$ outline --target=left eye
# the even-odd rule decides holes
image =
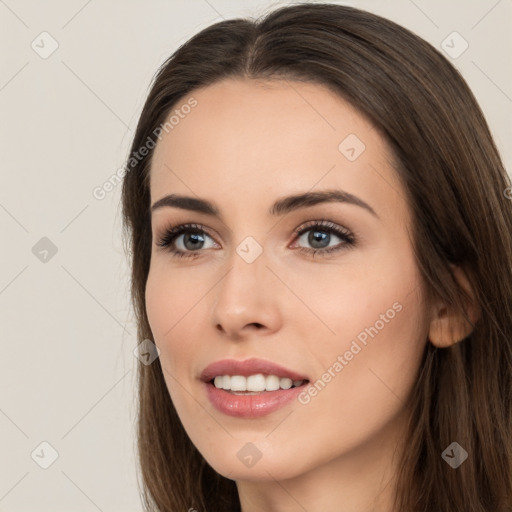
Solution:
[[[347,230],[331,222],[321,223],[316,222],[308,226],[299,228],[297,232],[299,236],[298,241],[304,241],[312,247],[312,249],[303,247],[298,248],[301,251],[305,251],[314,255],[318,253],[322,254],[328,254],[332,252],[337,251],[349,246],[353,246],[355,242],[354,236]],[[332,242],[332,234],[341,241],[333,246],[329,247],[329,243]]]
[[[332,241],[332,236],[339,239],[339,237],[333,233],[330,232],[326,229],[307,229],[299,238],[299,240],[305,241],[312,246],[315,250],[327,248]]]
[[[315,255],[316,254],[327,254],[355,244],[355,237],[347,230],[333,223],[321,221],[323,222],[314,222],[295,230],[298,236],[297,241],[310,244],[313,248],[299,247],[297,250]],[[191,224],[184,224],[167,230],[157,244],[158,246],[169,249],[172,254],[177,257],[198,257],[200,249],[206,249],[214,247],[217,245],[213,240],[205,231],[201,225]],[[330,242],[332,242],[332,235],[341,240],[336,245],[329,247]],[[213,243],[208,247],[204,247],[205,239],[210,239]]]

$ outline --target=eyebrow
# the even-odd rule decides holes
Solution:
[[[335,202],[355,205],[365,209],[378,219],[379,217],[372,207],[364,201],[356,196],[341,190],[323,190],[325,191],[309,192],[293,195],[278,199],[269,210],[268,214],[272,216],[282,216],[292,211],[316,205],[322,203],[330,203]],[[203,199],[173,194],[165,196],[154,203],[151,208],[151,212],[164,207],[173,207],[193,211],[220,218],[220,210],[211,202]]]

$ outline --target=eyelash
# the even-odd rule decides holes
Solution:
[[[319,221],[311,221],[301,226],[295,230],[296,238],[300,238],[304,233],[314,230],[331,234],[338,236],[343,242],[333,247],[320,249],[311,249],[300,247],[294,250],[314,256],[318,253],[323,256],[354,246],[356,243],[356,238],[351,232],[329,221],[323,220]],[[210,236],[202,225],[196,224],[183,224],[165,229],[163,235],[157,243],[158,247],[167,248],[176,257],[197,258],[200,254],[201,250],[195,251],[181,251],[173,247],[174,241],[182,234],[190,233]]]

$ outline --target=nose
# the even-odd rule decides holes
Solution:
[[[268,262],[264,252],[255,260],[250,263],[243,259],[237,252],[233,250],[233,255],[229,262],[229,268],[214,288],[215,300],[212,313],[212,321],[215,328],[227,338],[234,340],[240,340],[249,335],[253,335],[255,331],[263,335],[267,335],[279,329],[281,322],[281,310],[279,306],[279,298],[281,294],[277,293],[279,281],[267,266]]]

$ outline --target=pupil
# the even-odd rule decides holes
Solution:
[[[184,244],[187,249],[193,249],[198,247],[197,243],[199,243],[204,242],[204,241],[203,237],[199,234],[194,234],[186,233],[185,236],[184,240]],[[191,241],[195,242],[195,246],[193,243],[192,247],[187,247],[187,243],[189,242]]]
[[[309,241],[313,247],[318,248],[322,248],[326,246],[321,244],[319,246],[315,245],[319,242],[326,241],[327,239],[327,246],[328,244],[328,240],[329,234],[317,231],[313,231],[315,232],[311,232],[311,234],[309,238]]]

